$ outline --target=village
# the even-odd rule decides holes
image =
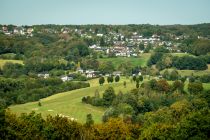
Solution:
[[[74,28],[63,27],[59,29],[47,28],[37,29],[37,27],[30,26],[24,27],[26,26],[19,26],[3,25],[1,31],[4,35],[11,36],[25,36],[26,38],[30,37],[34,37],[34,34],[49,34],[72,35],[77,35],[80,39],[89,40],[95,40],[89,44],[89,49],[96,52],[105,54],[106,56],[113,57],[139,57],[141,54],[146,53],[151,49],[154,49],[159,46],[165,46],[169,51],[174,52],[180,52],[178,46],[181,44],[176,42],[176,40],[184,39],[183,35],[180,37],[175,36],[173,37],[175,41],[165,41],[161,39],[161,36],[154,34],[148,37],[144,37],[141,33],[135,32],[131,32],[129,37],[121,33],[114,31],[109,32],[106,34],[101,33],[97,31],[97,32],[90,28],[89,30],[85,30]],[[83,70],[79,65],[76,70],[72,73],[68,73],[59,77],[63,82],[75,80],[75,74],[81,75],[88,79],[94,78],[102,76],[121,76],[123,72],[119,71],[115,71],[112,73],[103,74],[99,71],[95,71],[92,69],[87,69]],[[37,73],[38,77],[46,79],[50,77],[50,74],[47,72]],[[137,75],[141,75],[141,72],[135,74]]]
[[[102,52],[108,55],[119,57],[117,56],[124,57],[137,57],[139,54],[144,53],[149,51],[149,49],[154,48],[160,46],[165,46],[169,51],[174,52],[180,52],[180,49],[178,48],[181,44],[177,41],[185,39],[189,37],[190,36],[180,36],[170,35],[173,37],[174,41],[165,41],[161,39],[161,36],[154,34],[148,37],[145,37],[141,34],[136,32],[132,32],[130,33],[131,35],[127,37],[124,34],[115,32],[113,31],[106,34],[100,33],[94,31],[90,28],[88,31],[76,28],[74,29],[66,27],[61,28],[60,30],[52,28],[46,28],[39,30],[32,26],[26,26],[28,27],[21,26],[3,25],[1,30],[0,28],[0,33],[2,33],[9,36],[13,35],[26,36],[26,38],[35,36],[34,35],[34,33],[39,34],[60,34],[65,36],[66,35],[75,35],[79,36],[79,38],[86,40],[91,40],[91,43],[89,43],[89,48],[97,52]],[[200,36],[198,36],[198,38],[203,38]],[[138,47],[141,46],[143,47]]]

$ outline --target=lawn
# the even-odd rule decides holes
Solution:
[[[104,62],[111,61],[115,67],[116,68],[118,68],[121,63],[126,62],[126,61],[131,63],[133,67],[134,65],[134,67],[137,66],[146,66],[147,62],[150,57],[151,54],[149,53],[143,53],[145,54],[140,54],[140,56],[136,57],[124,57],[108,58],[102,58],[98,59],[100,63],[101,62]]]
[[[177,70],[181,76],[192,76],[190,75],[198,76],[210,74],[210,63],[208,66],[208,69],[204,70]],[[160,72],[162,74],[164,74],[162,73],[166,70],[164,70]],[[173,69],[168,69],[170,71]]]
[[[4,65],[4,64],[8,62],[15,63],[23,64],[23,61],[21,60],[6,60],[0,59],[0,67],[1,69]]]
[[[170,53],[171,55],[180,57],[187,56],[194,56],[194,55],[187,53]]]
[[[205,90],[210,90],[210,83],[204,83],[202,84],[204,89]],[[188,92],[188,86],[189,82],[185,82],[184,90],[187,92]]]
[[[80,89],[67,92],[61,93],[51,96],[47,98],[41,99],[41,102],[42,106],[38,106],[38,102],[32,102],[24,104],[18,105],[10,106],[11,111],[17,113],[17,114],[24,113],[28,113],[32,111],[34,111],[38,113],[41,113],[43,117],[45,117],[50,114],[51,115],[61,114],[67,116],[71,117],[69,118],[74,118],[83,123],[86,121],[86,115],[90,112],[93,116],[94,120],[96,123],[100,123],[101,121],[102,116],[105,110],[105,108],[99,107],[95,107],[81,102],[82,97],[87,96],[93,96],[95,92],[96,89],[98,89],[101,97],[102,97],[102,94],[108,86],[113,86],[117,94],[120,90],[124,93],[128,92],[129,91],[134,88],[135,88],[135,84],[130,82],[130,80],[123,77],[120,81],[119,83],[114,83],[110,84],[106,83],[102,86],[99,86],[98,81],[98,79],[91,80],[89,81],[91,86],[87,88]],[[126,81],[127,85],[125,89],[122,82]]]

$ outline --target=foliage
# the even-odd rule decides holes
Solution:
[[[209,51],[210,53],[210,45],[209,47],[210,41],[208,40],[197,40],[193,43],[193,47],[191,48],[193,48],[193,52],[192,53],[196,55],[206,55]]]
[[[112,83],[114,79],[113,76],[108,76],[107,78],[107,82],[110,83]]]
[[[123,82],[124,88],[126,88],[126,81]]]
[[[190,93],[197,94],[203,91],[203,87],[202,83],[198,82],[190,82],[188,85],[188,90]]]
[[[184,91],[184,83],[181,81],[177,80],[173,82],[172,89],[173,91],[177,90],[178,92],[183,93]]]
[[[204,75],[200,77],[200,81],[203,83],[210,83],[210,75]]]
[[[107,62],[100,63],[99,67],[99,71],[100,71],[104,74],[108,74],[106,73],[111,74],[114,70],[114,66],[112,62],[111,61],[107,61]]]
[[[102,85],[103,85],[103,84],[105,81],[104,77],[100,77],[99,80],[99,84]]]
[[[6,105],[9,105],[15,103],[25,103],[31,101],[37,101],[42,98],[47,97],[54,94],[59,92],[77,89],[86,87],[90,86],[89,83],[81,82],[67,82],[63,83],[62,80],[58,79],[58,78],[38,79],[33,78],[29,79],[24,79],[19,80],[7,78],[0,78],[0,97],[5,100]]]
[[[41,102],[38,102],[38,106],[42,106]]]
[[[114,89],[112,89],[114,88],[110,86],[109,88],[108,86],[108,90],[107,88],[103,94],[104,105],[106,106],[110,106],[112,103],[112,102],[116,96],[115,93]]]
[[[175,67],[178,69],[183,70],[183,69],[196,70],[203,70],[207,69],[207,65],[206,62],[199,58],[197,58],[189,56],[182,56],[184,57],[180,57],[174,58],[173,65]]]
[[[87,114],[86,125],[88,127],[89,127],[94,124],[94,121],[92,117],[92,114]]]
[[[170,90],[170,86],[166,80],[162,79],[158,81],[157,80],[156,86],[156,90],[160,91],[161,92],[168,92]]]
[[[147,65],[150,66],[155,64],[162,59],[163,55],[163,53],[161,52],[157,52],[153,53],[148,61]]]
[[[118,74],[115,78],[115,82],[119,82],[120,80],[120,76]]]

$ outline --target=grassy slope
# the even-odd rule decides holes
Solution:
[[[18,114],[23,113],[28,113],[34,110],[38,113],[42,113],[44,117],[50,114],[52,115],[61,114],[65,115],[78,119],[79,122],[85,122],[87,113],[91,113],[92,114],[95,121],[97,123],[101,122],[101,118],[105,110],[105,108],[101,108],[92,106],[90,105],[84,104],[81,102],[81,98],[88,95],[93,96],[96,89],[98,89],[100,93],[101,97],[104,90],[110,85],[106,83],[104,86],[99,86],[98,83],[98,79],[94,79],[89,81],[91,85],[91,87],[67,92],[57,94],[41,100],[42,106],[40,107],[38,106],[38,102],[33,102],[25,104],[12,106],[10,108],[12,111],[18,113]],[[122,58],[124,57],[116,58],[104,58],[99,60],[102,61],[113,61],[114,65],[118,65],[122,62],[126,60],[127,60],[134,64],[135,65],[145,65],[147,60],[148,59],[150,54],[145,54],[141,57],[137,58]],[[119,83],[115,83],[111,84],[115,89],[116,93],[118,93],[120,89],[125,93],[125,92],[129,91],[133,88],[135,88],[135,84],[131,84],[130,80],[128,79],[122,78]],[[210,66],[209,64],[209,69],[205,71],[193,71],[189,70],[179,71],[181,75],[191,75],[192,71],[195,75],[199,74],[210,73]],[[210,89],[210,83],[206,84],[203,84],[205,89]],[[127,88],[123,88],[123,81],[127,81]],[[187,86],[185,86],[185,90],[187,90]]]
[[[138,57],[125,57],[109,58],[102,58],[98,59],[100,63],[101,62],[105,62],[110,61],[114,64],[115,68],[119,68],[117,67],[122,63],[126,61],[131,62],[132,65],[135,66],[146,66],[147,62],[148,58],[149,60],[150,54],[151,53],[146,53],[142,54]]]
[[[95,80],[90,80],[91,87],[72,91],[57,94],[41,100],[41,102],[42,106],[40,107],[38,106],[38,102],[32,102],[20,105],[11,106],[10,109],[14,112],[19,113],[17,114],[24,113],[28,113],[34,110],[38,113],[41,113],[44,117],[48,115],[49,114],[53,115],[60,114],[74,118],[83,123],[86,121],[86,115],[90,112],[93,116],[94,120],[97,124],[101,122],[101,118],[105,110],[105,108],[95,107],[87,104],[83,104],[81,101],[82,97],[88,95],[93,96],[96,89],[98,89],[101,97],[104,90],[110,85],[106,83],[104,86],[99,86],[98,83],[98,79],[93,79]],[[128,79],[122,78],[119,83],[115,83],[109,84],[113,86],[116,92],[117,94],[121,88],[124,93],[135,87],[135,84],[131,84],[130,80]],[[123,88],[123,81],[127,81],[127,88]]]
[[[171,55],[180,57],[187,56],[194,56],[188,53],[170,53]]]
[[[194,76],[198,76],[210,74],[210,64],[208,64],[208,69],[204,70],[177,70],[181,76],[191,76],[193,73]],[[164,74],[162,73],[166,70],[163,70],[159,73]],[[170,71],[173,69],[168,69]]]
[[[0,67],[1,69],[6,62],[16,63],[23,64],[23,61],[21,60],[6,60],[0,59]]]

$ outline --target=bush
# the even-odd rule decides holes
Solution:
[[[113,81],[113,76],[109,76],[108,75],[107,80],[108,83],[112,83]]]
[[[210,75],[204,75],[200,77],[201,82],[204,83],[209,83],[210,81]]]
[[[173,66],[177,68],[178,69],[182,70],[186,69],[191,70],[203,70],[207,69],[207,63],[203,60],[202,59],[190,56],[185,56],[181,57],[175,57],[177,58],[173,60]]]
[[[119,82],[120,80],[120,76],[118,74],[115,78],[115,82]]]
[[[191,82],[193,83],[189,83],[188,86],[188,90],[189,92],[194,94],[198,93],[202,93],[200,92],[203,91],[203,87],[202,83],[198,82]]]
[[[105,81],[104,77],[100,77],[99,80],[99,84],[102,85],[103,85]]]
[[[103,94],[104,105],[106,106],[110,106],[112,103],[112,102],[115,98],[116,97],[115,92],[113,88],[114,87],[108,87]]]
[[[170,90],[170,86],[166,80],[162,79],[162,80],[157,81],[156,88],[157,91],[164,92],[168,92]]]
[[[103,106],[104,104],[104,100],[101,98],[92,97],[91,102],[92,105],[95,106]]]

